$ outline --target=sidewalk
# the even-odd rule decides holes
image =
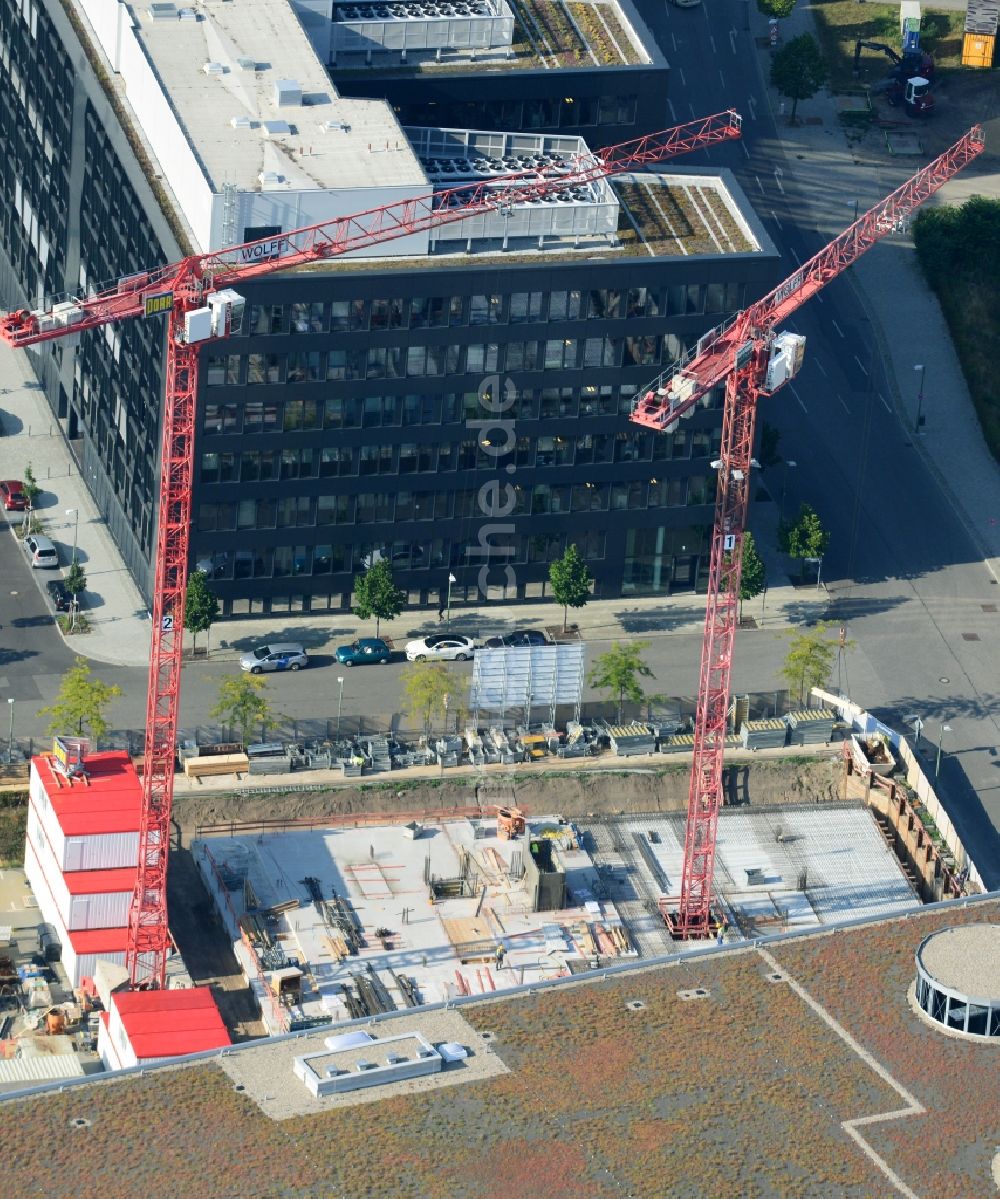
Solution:
[[[65,638],[72,651],[100,661],[126,666],[148,662],[150,649],[150,624],[142,598],[125,568],[107,526],[82,478],[62,431],[32,373],[27,353],[0,344],[0,409],[4,435],[0,437],[0,478],[23,479],[25,465],[30,463],[42,491],[35,511],[44,525],[43,533],[56,543],[64,570],[71,563],[76,515],[66,515],[67,508],[79,510],[77,557],[86,572],[88,586],[84,596],[84,610],[92,632]],[[41,591],[55,571],[36,571],[32,573]],[[9,536],[13,536],[19,514],[11,513]]]
[[[917,362],[924,366],[923,411],[927,423],[913,442],[970,534],[992,576],[1000,582],[1000,471],[983,438],[953,343],[938,303],[922,277],[909,232],[889,236],[863,255],[847,275],[871,321],[883,357],[891,364],[894,386],[890,399],[906,428],[913,429],[918,388]],[[758,50],[758,64],[785,153],[785,175],[799,177],[809,217],[820,234],[832,238],[852,223],[856,198],[861,212],[899,186],[929,160],[927,155],[894,159],[886,151],[877,129],[850,146],[838,120],[835,98],[825,91],[799,104],[798,125],[789,127],[778,92],[768,86],[771,56],[766,48]],[[960,204],[973,194],[1000,198],[997,151],[1000,147],[1000,118],[986,121],[987,151],[939,191],[927,204]],[[815,29],[809,4],[801,4],[780,24],[784,41]],[[753,33],[762,37],[767,34],[767,20],[752,7]]]

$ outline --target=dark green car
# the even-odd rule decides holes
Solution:
[[[375,638],[357,640],[349,645],[339,647],[336,652],[337,663],[347,667],[351,667],[357,664],[387,664],[393,655],[389,647],[383,640]]]

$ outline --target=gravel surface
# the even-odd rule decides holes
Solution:
[[[508,1072],[506,1066],[492,1050],[492,1046],[455,1010],[442,1011],[400,1014],[400,1018],[382,1021],[368,1029],[374,1037],[383,1038],[410,1031],[419,1032],[433,1045],[455,1041],[469,1049],[470,1055],[464,1062],[446,1066],[440,1073],[336,1096],[315,1099],[293,1073],[293,1058],[325,1050],[326,1037],[349,1031],[342,1026],[320,1030],[314,1035],[273,1043],[264,1043],[219,1059],[219,1064],[237,1086],[245,1087],[245,1093],[256,1102],[264,1114],[276,1121],[438,1088],[482,1080]]]
[[[1000,999],[1000,924],[978,923],[942,930],[931,937],[919,952],[921,962],[926,972],[943,985],[961,993],[970,998],[983,999]]]

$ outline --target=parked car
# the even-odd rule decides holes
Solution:
[[[471,638],[448,634],[437,634],[421,639],[408,642],[405,648],[407,661],[421,661],[426,659],[464,661],[472,657],[475,650],[475,643]]]
[[[34,568],[59,568],[58,553],[54,544],[49,538],[39,535],[31,535],[24,538],[24,545],[29,556],[30,565]]]
[[[376,638],[358,639],[350,644],[339,647],[336,651],[336,659],[339,664],[349,668],[359,664],[386,664],[391,660],[392,652],[384,640]]]
[[[278,671],[296,671],[308,665],[308,658],[302,645],[297,643],[274,643],[259,646],[241,656],[240,665],[242,670],[255,674]]]
[[[486,639],[483,644],[487,648],[517,648],[544,645],[550,644],[549,640],[542,630],[529,629],[525,630],[516,630],[508,634],[494,636]]]
[[[27,498],[23,491],[23,482],[15,480],[0,481],[0,497],[6,510],[23,511],[27,506]]]

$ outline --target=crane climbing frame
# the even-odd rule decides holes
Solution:
[[[978,155],[985,146],[982,128],[975,126],[953,146],[876,205],[764,297],[700,339],[690,355],[639,392],[631,419],[643,427],[670,433],[716,385],[725,384],[725,403],[715,508],[689,792],[680,901],[677,911],[667,914],[673,936],[683,940],[709,937],[719,923],[712,909],[712,891],[733,658],[758,397],[773,395],[800,367],[805,339],[776,332],[779,325],[879,240],[902,227],[912,211]]]
[[[741,136],[741,116],[730,110],[576,158],[567,170],[530,172],[480,184],[441,190],[293,231],[183,259],[176,263],[129,276],[84,297],[66,297],[38,311],[18,310],[0,318],[0,339],[14,347],[28,347],[127,320],[168,313],[167,364],[161,440],[160,488],[152,602],[152,633],[143,764],[143,799],[139,845],[139,872],[130,910],[126,962],[131,986],[163,987],[170,939],[167,920],[166,881],[181,673],[184,603],[188,571],[195,440],[199,345],[239,331],[244,300],[232,287],[272,272],[319,262],[488,212],[501,212],[565,189],[630,171]]]

